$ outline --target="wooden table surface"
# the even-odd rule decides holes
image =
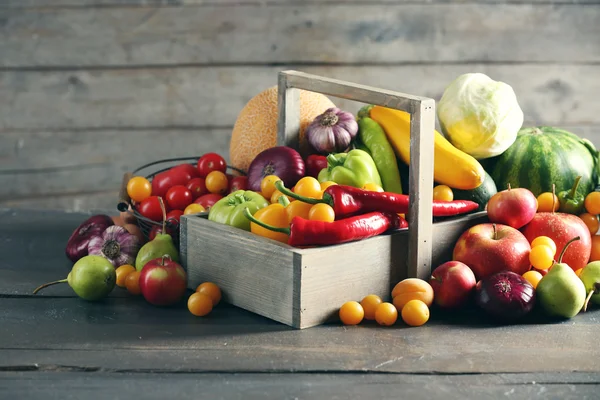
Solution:
[[[526,323],[508,326],[496,325],[474,309],[452,314],[432,308],[432,319],[423,327],[409,328],[400,323],[393,327],[381,327],[371,324],[349,327],[332,324],[299,331],[231,306],[220,305],[206,318],[191,316],[184,304],[169,308],[155,307],[117,287],[106,301],[91,303],[78,299],[67,285],[54,286],[33,297],[30,292],[39,284],[66,277],[71,265],[64,255],[64,246],[70,233],[85,218],[85,214],[0,209],[0,398],[31,399],[105,398],[110,399],[150,398],[209,399],[345,399],[349,398],[462,399],[466,398],[567,399],[600,399],[600,312],[597,308],[567,321],[551,321],[537,314]]]

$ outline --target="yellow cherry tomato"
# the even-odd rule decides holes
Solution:
[[[128,194],[130,198],[136,202],[141,202],[150,196],[152,191],[152,186],[150,182],[145,178],[141,176],[135,176],[128,181],[126,189]]]
[[[389,326],[394,325],[397,320],[398,316],[398,312],[395,306],[388,302],[384,302],[376,306],[375,315],[375,319],[378,324],[384,326]]]
[[[537,198],[538,205],[537,212],[556,212],[560,205],[559,201],[557,196],[552,194],[551,192],[545,192],[540,194]]]
[[[313,205],[308,203],[303,202],[299,200],[297,200],[290,203],[285,207],[285,211],[287,215],[288,220],[289,224],[296,215],[305,219],[309,219],[309,213]]]
[[[322,198],[322,192],[320,184],[314,177],[307,176],[302,178],[296,183],[294,191],[297,194],[304,197],[315,198]]]
[[[196,203],[192,203],[185,208],[183,214],[186,215],[194,214],[204,212],[206,211],[204,207],[201,205]]]
[[[367,183],[362,186],[362,188],[363,190],[379,192],[383,192],[384,190],[381,186],[374,183]]]
[[[556,245],[554,241],[550,237],[546,236],[538,236],[531,242],[531,246],[532,248],[539,245],[545,245],[551,248],[553,253],[552,254],[553,258],[556,253]]]
[[[360,303],[363,308],[364,312],[364,318],[368,320],[375,320],[375,313],[378,306],[382,303],[382,299],[378,296],[374,294],[371,294],[366,296],[362,299]]]
[[[539,282],[542,278],[543,277],[541,273],[537,271],[533,270],[531,270],[526,272],[521,276],[525,279],[536,289]]]
[[[589,214],[597,215],[600,214],[600,192],[593,191],[588,194],[585,198],[584,202],[584,206],[586,210]]]
[[[309,211],[308,216],[308,220],[316,220],[328,222],[333,222],[335,219],[335,214],[334,210],[330,205],[323,203],[312,205]]]
[[[344,325],[357,325],[363,320],[364,316],[364,310],[362,306],[358,302],[354,301],[348,301],[342,305],[339,311],[339,317],[341,321]]]
[[[202,282],[196,289],[196,293],[203,293],[209,296],[212,300],[213,306],[216,306],[220,302],[222,295],[220,288],[214,283],[210,282]]]
[[[282,228],[289,228],[289,222],[285,208],[282,204],[274,203],[257,211],[253,216],[260,221],[271,226]],[[260,236],[286,243],[288,242],[289,235],[281,232],[276,232],[260,226],[252,221],[250,225],[251,229],[251,232]]]
[[[414,299],[406,303],[402,309],[401,314],[403,320],[407,325],[412,326],[420,326],[424,324],[428,321],[430,316],[430,312],[428,307],[423,301]]]
[[[445,185],[438,185],[433,188],[433,200],[436,201],[452,201],[453,199],[453,194],[452,190],[449,186]]]
[[[275,175],[266,175],[261,181],[260,187],[262,196],[266,199],[270,199],[273,193],[276,189],[274,185],[276,181],[281,180]]]
[[[120,266],[116,269],[116,285],[120,287],[126,287],[125,285],[125,281],[128,275],[136,270],[134,266],[127,264]]]
[[[213,301],[210,296],[203,293],[196,292],[191,295],[188,299],[187,306],[188,304],[188,309],[193,315],[198,316],[206,316],[212,311],[213,307]]]
[[[205,179],[205,185],[208,191],[211,193],[224,195],[227,192],[229,184],[228,178],[226,174],[220,171],[215,170],[210,172]]]

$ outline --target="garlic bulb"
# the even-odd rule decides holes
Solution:
[[[116,267],[127,264],[133,264],[140,247],[140,243],[136,236],[131,234],[124,228],[120,226],[114,225],[107,228],[102,234],[91,239],[88,245],[88,251],[89,255],[99,255],[104,257]]]
[[[351,142],[358,132],[358,124],[353,114],[342,110],[338,108],[334,107],[328,109],[322,114],[316,117],[306,130],[306,136],[309,143],[316,151],[323,154],[344,152],[348,150]]]

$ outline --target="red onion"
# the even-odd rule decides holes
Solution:
[[[524,278],[520,275],[511,271],[502,271],[482,279],[477,283],[475,291],[475,300],[477,305],[490,314],[504,321],[510,321],[515,320],[529,313],[533,308],[535,301],[535,290],[531,284]]]
[[[305,176],[305,164],[300,154],[295,150],[286,146],[278,146],[266,149],[257,155],[250,164],[247,175],[248,177],[248,188],[259,193],[261,190],[261,182],[264,177],[270,175],[275,175],[283,181],[286,187],[293,187],[299,179]]]
[[[78,226],[68,239],[65,251],[66,256],[73,262],[77,261],[88,254],[88,244],[91,239],[102,234],[107,227],[115,225],[112,219],[109,215],[99,214],[90,217]]]
[[[123,227],[114,225],[106,229],[101,236],[97,236],[91,239],[88,245],[88,249],[89,255],[98,255],[104,257],[116,267],[127,264],[133,264],[140,248],[140,244],[138,239],[135,235],[131,234]]]
[[[318,153],[326,154],[336,152],[345,152],[349,147],[352,140],[356,135],[358,131],[358,124],[353,114],[342,110],[338,108],[334,107],[328,109],[322,114],[316,117],[306,129],[306,136],[309,143]]]

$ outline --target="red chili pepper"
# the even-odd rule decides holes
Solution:
[[[244,211],[245,216],[252,222],[272,231],[285,233],[289,235],[288,244],[292,246],[329,245],[344,243],[363,239],[379,235],[389,230],[396,229],[406,228],[408,225],[405,219],[395,213],[385,212],[373,212],[355,216],[331,222],[308,220],[298,216],[294,217],[291,222],[289,228],[274,227],[256,219],[247,208]]]
[[[377,211],[397,213],[408,213],[409,196],[390,192],[380,192],[364,190],[350,186],[340,185],[334,185],[330,186],[324,191],[322,199],[308,198],[297,194],[284,187],[283,181],[276,181],[275,186],[279,191],[288,196],[310,204],[324,203],[329,205],[334,209],[336,217],[341,219],[350,216],[362,213]],[[479,207],[478,203],[467,200],[456,200],[452,201],[433,201],[432,211],[433,217],[453,216],[470,212],[475,210]]]

